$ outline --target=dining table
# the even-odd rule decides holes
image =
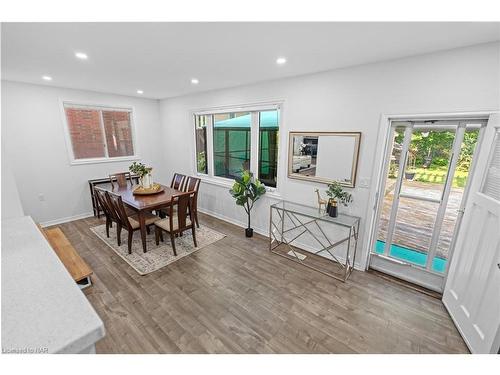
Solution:
[[[145,253],[147,252],[146,241],[146,232],[145,217],[147,212],[167,207],[171,204],[172,198],[174,196],[182,193],[182,191],[160,184],[163,189],[162,191],[157,193],[144,195],[140,194],[134,194],[134,190],[138,185],[131,186],[128,183],[126,187],[94,187],[97,189],[108,191],[120,195],[124,204],[137,213],[140,225],[140,229],[143,251]]]

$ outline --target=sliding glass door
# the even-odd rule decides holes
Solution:
[[[370,266],[404,279],[417,283],[435,290],[441,291],[443,278],[448,266],[457,224],[460,220],[463,212],[464,195],[468,178],[473,165],[473,156],[481,128],[484,124],[482,120],[468,121],[392,122],[390,138],[385,161],[385,184],[379,200],[376,240],[373,247]]]

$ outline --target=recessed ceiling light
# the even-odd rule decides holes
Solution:
[[[286,63],[287,61],[288,60],[284,57],[280,57],[276,59],[276,63],[279,65],[282,65]]]
[[[45,75],[41,77],[43,78],[42,79],[46,81],[51,81],[52,79],[52,77]]]
[[[145,92],[142,90],[137,90],[137,94],[142,94]]]
[[[75,58],[76,57],[79,59],[85,60],[89,58],[88,57],[86,53],[80,52],[76,52],[75,54]]]
[[[191,83],[195,85],[199,84],[199,80],[196,78],[192,78],[191,81]]]

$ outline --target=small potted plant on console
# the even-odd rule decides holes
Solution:
[[[326,192],[329,197],[327,208],[327,213],[332,217],[338,217],[338,203],[342,203],[346,207],[352,200],[352,195],[346,191],[344,191],[341,184],[335,181],[328,185],[328,189]]]

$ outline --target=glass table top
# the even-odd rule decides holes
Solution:
[[[319,220],[336,224],[348,227],[353,227],[351,226],[357,225],[360,219],[359,217],[339,213],[337,217],[330,217],[322,208],[321,212],[317,207],[312,207],[297,203],[288,201],[281,201],[272,205],[271,204],[271,208],[301,215]]]

